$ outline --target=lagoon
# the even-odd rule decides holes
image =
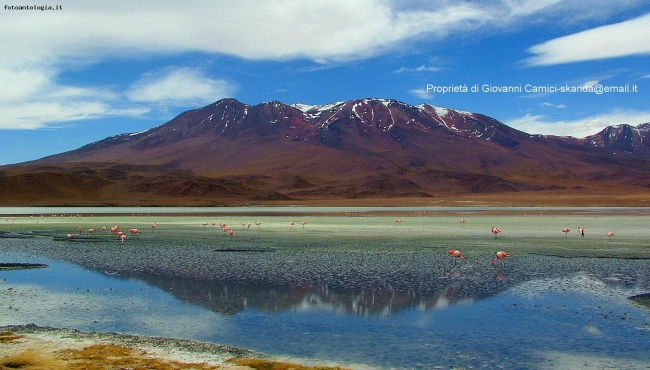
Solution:
[[[650,310],[629,300],[628,296],[650,292],[650,233],[645,215],[600,215],[592,210],[576,214],[523,216],[470,214],[462,225],[456,214],[422,213],[420,209],[406,209],[398,224],[393,216],[338,213],[334,216],[305,212],[300,218],[285,209],[276,216],[249,213],[173,216],[147,214],[64,218],[19,217],[3,226],[11,231],[48,230],[60,233],[104,225],[140,226],[145,232],[122,243],[116,240],[59,242],[48,236],[35,236],[25,239],[0,238],[0,261],[48,263],[45,269],[0,272],[0,325],[35,323],[43,326],[66,327],[87,331],[121,332],[203,340],[249,348],[289,359],[307,359],[358,368],[409,369],[499,367],[509,369],[533,369],[587,367],[646,368],[650,365]],[[489,262],[495,250],[508,249],[514,256],[493,266]],[[587,226],[586,238],[561,232],[562,226]],[[445,253],[451,248],[462,249],[469,262],[456,261]],[[231,237],[210,222],[229,224],[237,232]],[[488,229],[495,224],[504,230],[495,240]],[[261,227],[248,229],[246,223],[260,220]],[[609,241],[604,233],[613,229],[618,234]],[[157,221],[156,231],[144,228]],[[304,218],[308,222],[303,229],[298,222]],[[244,250],[264,247],[263,251]]]

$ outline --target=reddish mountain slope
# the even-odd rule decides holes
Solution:
[[[49,198],[49,203],[69,202],[69,194],[77,194],[78,204],[168,204],[173,200],[193,204],[216,204],[250,200],[412,197],[433,197],[445,194],[516,192],[561,189],[614,189],[623,185],[644,193],[650,183],[650,125],[610,127],[598,134],[582,139],[528,135],[487,116],[426,105],[413,106],[393,100],[367,99],[335,103],[321,106],[287,105],[275,101],[251,106],[232,99],[224,99],[202,108],[185,112],[167,123],[143,132],[117,135],[69,152],[18,165],[3,167],[0,178],[3,194],[0,200],[4,205],[26,198],[20,184],[31,184],[34,200]],[[59,177],[69,180],[51,183]],[[40,194],[47,187],[49,195]]]

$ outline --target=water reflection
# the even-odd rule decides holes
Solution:
[[[325,284],[274,283],[258,279],[199,279],[177,275],[119,272],[119,277],[54,263],[47,269],[3,272],[7,286],[17,287],[0,302],[2,309],[11,304],[16,310],[3,309],[1,315],[22,315],[22,322],[35,322],[40,325],[65,326],[87,331],[121,331],[206,340],[250,348],[270,353],[367,364],[373,368],[398,368],[402,369],[448,367],[517,369],[554,367],[572,369],[578,360],[596,367],[607,364],[620,368],[645,368],[650,351],[647,341],[648,312],[625,305],[615,299],[648,288],[648,276],[642,261],[598,261],[609,267],[600,270],[588,261],[561,260],[567,265],[557,273],[542,274],[529,269],[519,270],[515,262],[499,270],[468,264],[451,266],[417,285],[415,277],[397,274],[374,284],[374,289],[341,287],[338,279]]]
[[[338,288],[325,285],[309,285],[294,283],[280,284],[257,280],[204,280],[176,275],[170,276],[147,273],[124,273],[122,277],[140,280],[169,292],[182,301],[204,307],[212,311],[225,315],[235,315],[251,309],[269,313],[279,313],[283,311],[305,311],[317,309],[356,315],[373,316],[385,316],[415,309],[425,311],[466,303],[479,301],[495,296],[515,286],[521,286],[540,278],[534,274],[522,274],[516,271],[513,279],[508,272],[499,269],[482,273],[475,271],[464,272],[458,269],[429,280],[427,285],[416,285],[396,290],[388,280],[385,284],[378,284],[372,289],[354,289]],[[563,289],[574,289],[584,293],[628,295],[650,287],[647,277],[620,274],[608,275],[591,274],[583,275],[588,277],[589,284],[584,283],[579,285],[573,280],[572,286]],[[551,276],[545,276],[543,281],[554,281]],[[547,290],[551,288],[547,286],[536,288]],[[397,275],[396,280],[404,280]]]

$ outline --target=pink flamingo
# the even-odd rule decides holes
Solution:
[[[90,228],[89,230],[88,228],[87,235],[90,235],[91,237],[94,235],[92,234],[96,232],[96,230],[92,228]]]
[[[152,234],[153,232],[157,227],[157,222],[154,222],[151,226],[152,230]]]
[[[467,260],[467,259],[460,251],[456,250],[451,250],[447,253],[450,255],[454,257],[461,258],[465,263]]]
[[[230,236],[234,235],[235,231],[234,233],[234,230],[231,229],[229,232],[229,235],[232,235]]]
[[[107,227],[106,226],[102,226],[100,230],[103,232],[106,232],[107,231]]]
[[[500,229],[496,227],[493,227],[492,226],[491,231],[494,235],[496,240],[498,234],[502,232],[501,231]]]
[[[130,234],[134,236],[137,236],[137,234],[141,234],[141,231],[140,230],[136,228],[133,228],[129,230]]]
[[[67,233],[67,241],[70,242],[71,242],[74,237],[74,234],[69,233],[68,235]]]
[[[290,224],[291,227],[295,226],[295,222],[291,221]]]
[[[255,224],[258,228],[258,231],[260,229],[260,225],[263,223],[259,222],[255,222]]]
[[[570,230],[569,228],[565,228],[561,231],[564,233],[565,233],[565,237],[567,237],[567,236],[570,231]]]
[[[491,260],[491,264],[494,265],[497,260],[503,259],[507,257],[510,257],[510,254],[506,252],[502,251],[499,251],[498,253],[497,251],[495,257]]]
[[[584,227],[580,227],[579,225],[578,230],[579,234],[583,237],[584,237],[584,232],[585,228]]]
[[[121,241],[123,244],[126,239],[126,236],[123,232],[120,236]]]
[[[460,221],[461,225],[464,225],[466,222],[466,220],[462,219]]]
[[[83,228],[82,227],[78,227],[78,231],[80,236],[83,230]]]
[[[400,219],[395,219],[394,221],[397,223],[401,223],[403,221]]]
[[[610,243],[611,242],[611,238],[615,235],[615,233],[610,231],[606,234],[609,238]]]
[[[301,221],[301,223],[303,228],[304,230],[304,228],[307,223],[306,221]]]

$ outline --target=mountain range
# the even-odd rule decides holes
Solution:
[[[386,199],[406,200],[473,199],[486,198],[537,199],[549,204],[576,196],[595,201],[641,205],[650,195],[650,124],[610,126],[598,133],[584,138],[532,135],[512,128],[488,116],[424,104],[416,106],[390,99],[362,99],[322,105],[284,104],[274,100],[251,106],[233,99],[223,99],[204,107],[184,112],[165,124],[141,132],[116,135],[67,152],[24,163],[0,167],[0,205],[213,205],[267,202],[356,201]],[[625,195],[629,201],[619,200]]]

